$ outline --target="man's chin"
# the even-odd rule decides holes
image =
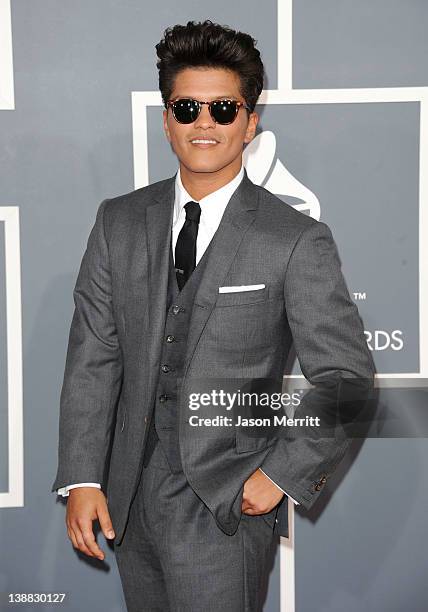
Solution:
[[[224,163],[218,163],[198,162],[192,161],[191,163],[187,163],[183,160],[182,163],[189,172],[198,173],[215,173],[221,170],[225,167]]]

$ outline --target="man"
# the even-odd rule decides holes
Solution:
[[[75,308],[71,328],[61,400],[58,474],[51,489],[68,496],[66,524],[72,545],[92,557],[105,558],[92,531],[92,521],[98,519],[105,537],[112,538],[128,610],[203,610],[258,611],[266,563],[275,534],[288,535],[286,495],[309,510],[347,449],[346,439],[247,435],[239,428],[206,428],[195,433],[189,425],[188,397],[195,389],[192,381],[216,379],[253,381],[281,378],[293,340],[303,373],[314,386],[348,378],[371,380],[374,370],[358,311],[348,294],[333,237],[327,225],[302,214],[250,181],[242,164],[243,147],[254,138],[259,117],[253,109],[263,87],[263,64],[251,36],[206,21],[168,28],[157,47],[160,89],[165,106],[163,117],[165,134],[179,160],[179,169],[173,177],[101,203],[74,289]]]

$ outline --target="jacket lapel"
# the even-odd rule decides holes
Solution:
[[[147,356],[151,366],[149,370],[151,376],[157,372],[157,365],[161,355],[162,339],[165,325],[167,302],[167,291],[169,268],[169,262],[170,240],[172,225],[175,194],[175,175],[164,183],[153,203],[146,208],[145,226],[148,262],[148,303],[149,331],[147,347]]]
[[[202,332],[214,307],[218,297],[218,287],[223,284],[241,243],[247,231],[255,219],[259,201],[259,191],[249,179],[244,167],[244,177],[230,199],[221,220],[217,230],[213,237],[211,247],[205,269],[195,296],[194,305],[189,330],[186,353],[183,370],[183,380],[185,377],[191,360]]]

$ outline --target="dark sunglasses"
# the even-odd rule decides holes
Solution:
[[[174,100],[169,100],[165,105],[167,109],[171,105],[173,115],[176,121],[183,124],[189,124],[195,121],[199,115],[203,104],[207,104],[212,118],[215,122],[224,125],[231,124],[235,119],[241,106],[245,108],[251,113],[251,109],[243,102],[227,99],[222,99],[214,100],[210,102],[200,101],[188,98],[181,98]]]

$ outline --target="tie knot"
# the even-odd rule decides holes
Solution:
[[[201,209],[199,204],[200,203],[192,201],[187,202],[184,207],[186,211],[186,220],[189,219],[196,222],[197,223],[199,223],[201,213]]]

